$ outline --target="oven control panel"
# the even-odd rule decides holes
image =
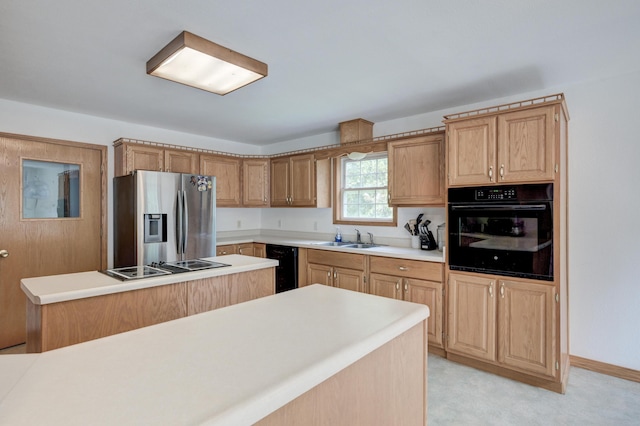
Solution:
[[[517,200],[517,195],[516,188],[512,187],[505,187],[501,188],[481,188],[475,190],[475,201],[498,200]]]

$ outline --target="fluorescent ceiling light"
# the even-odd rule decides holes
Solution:
[[[268,68],[266,64],[224,47],[188,32],[184,31],[147,62],[147,74],[156,76],[221,95],[226,94],[266,76]]]

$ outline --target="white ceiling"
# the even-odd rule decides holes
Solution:
[[[360,117],[377,122],[588,80],[595,80],[640,70],[640,0],[524,0],[384,0],[280,0],[260,1],[224,0],[1,0],[0,5],[0,98],[256,145],[264,145],[336,130],[339,122]],[[184,29],[269,64],[269,76],[223,97],[147,75],[145,62]]]

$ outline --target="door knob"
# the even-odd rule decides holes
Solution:
[[[9,252],[6,250],[0,250],[0,257],[5,258],[9,256]]]

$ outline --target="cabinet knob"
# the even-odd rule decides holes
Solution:
[[[489,293],[490,297],[493,297],[493,282],[491,282],[489,288]]]
[[[501,299],[502,298],[504,298],[504,283],[501,283],[500,290]]]
[[[7,258],[9,256],[9,252],[8,251],[3,249],[4,250],[0,250],[0,257],[3,258]]]
[[[404,266],[400,266],[399,269],[401,271],[408,271],[409,269],[409,268]]]
[[[490,166],[489,168],[488,175],[490,179],[491,182],[493,182],[493,166]]]
[[[499,173],[500,173],[501,180],[502,179],[504,179],[504,164],[501,164]]]

